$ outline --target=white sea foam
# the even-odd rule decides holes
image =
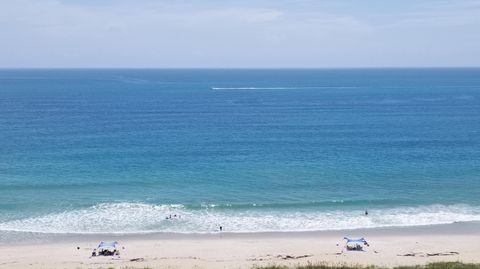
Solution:
[[[369,216],[364,216],[361,210],[344,211],[340,210],[268,210],[257,210],[253,209],[241,210],[216,209],[211,207],[198,209],[188,209],[181,205],[156,205],[137,203],[114,203],[112,204],[102,204],[89,208],[69,211],[36,217],[21,219],[0,223],[0,230],[7,231],[54,233],[135,233],[158,232],[193,233],[208,233],[217,231],[220,225],[224,227],[225,231],[234,232],[296,231],[334,230],[345,229],[443,224],[466,221],[480,221],[480,208],[466,205],[437,205],[371,210]],[[165,218],[172,214],[172,219]]]

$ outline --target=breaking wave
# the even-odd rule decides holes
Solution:
[[[238,210],[218,209],[214,206],[210,206],[194,209],[179,205],[159,205],[139,203],[106,203],[87,208],[74,210],[34,217],[0,222],[0,231],[51,233],[142,233],[157,232],[180,233],[212,233],[217,231],[220,224],[227,232],[267,232],[335,230],[382,227],[427,225],[471,221],[480,221],[480,208],[467,205],[436,205],[412,207],[402,207],[372,210],[368,216],[364,215],[362,210],[340,210],[284,209],[252,209]],[[172,218],[167,219],[171,214]]]

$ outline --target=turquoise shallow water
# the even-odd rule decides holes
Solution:
[[[63,233],[126,232],[214,232],[220,224],[232,232],[320,230],[371,227],[420,225],[480,220],[480,69],[339,69],[335,70],[0,70],[0,231]],[[362,216],[365,209],[369,210],[369,217]],[[164,219],[171,214],[181,218]]]

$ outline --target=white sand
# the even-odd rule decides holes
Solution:
[[[167,235],[163,234],[131,236],[127,235],[107,236],[94,235],[84,236],[65,236],[64,238],[41,242],[35,241],[0,245],[0,268],[121,268],[129,266],[137,268],[149,267],[156,268],[248,268],[264,265],[292,265],[323,262],[334,264],[340,263],[389,266],[422,264],[438,261],[459,261],[480,263],[480,224],[455,224],[451,225],[408,228],[375,229],[351,231],[284,233],[232,234],[190,235]],[[121,254],[119,258],[105,257],[90,257],[91,250],[102,240],[116,240],[120,242]],[[365,236],[371,246],[363,252],[343,251],[343,235],[352,236]],[[141,261],[130,261],[139,257]]]

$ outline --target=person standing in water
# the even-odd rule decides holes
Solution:
[[[368,216],[368,212],[369,211],[365,210],[365,216]]]

